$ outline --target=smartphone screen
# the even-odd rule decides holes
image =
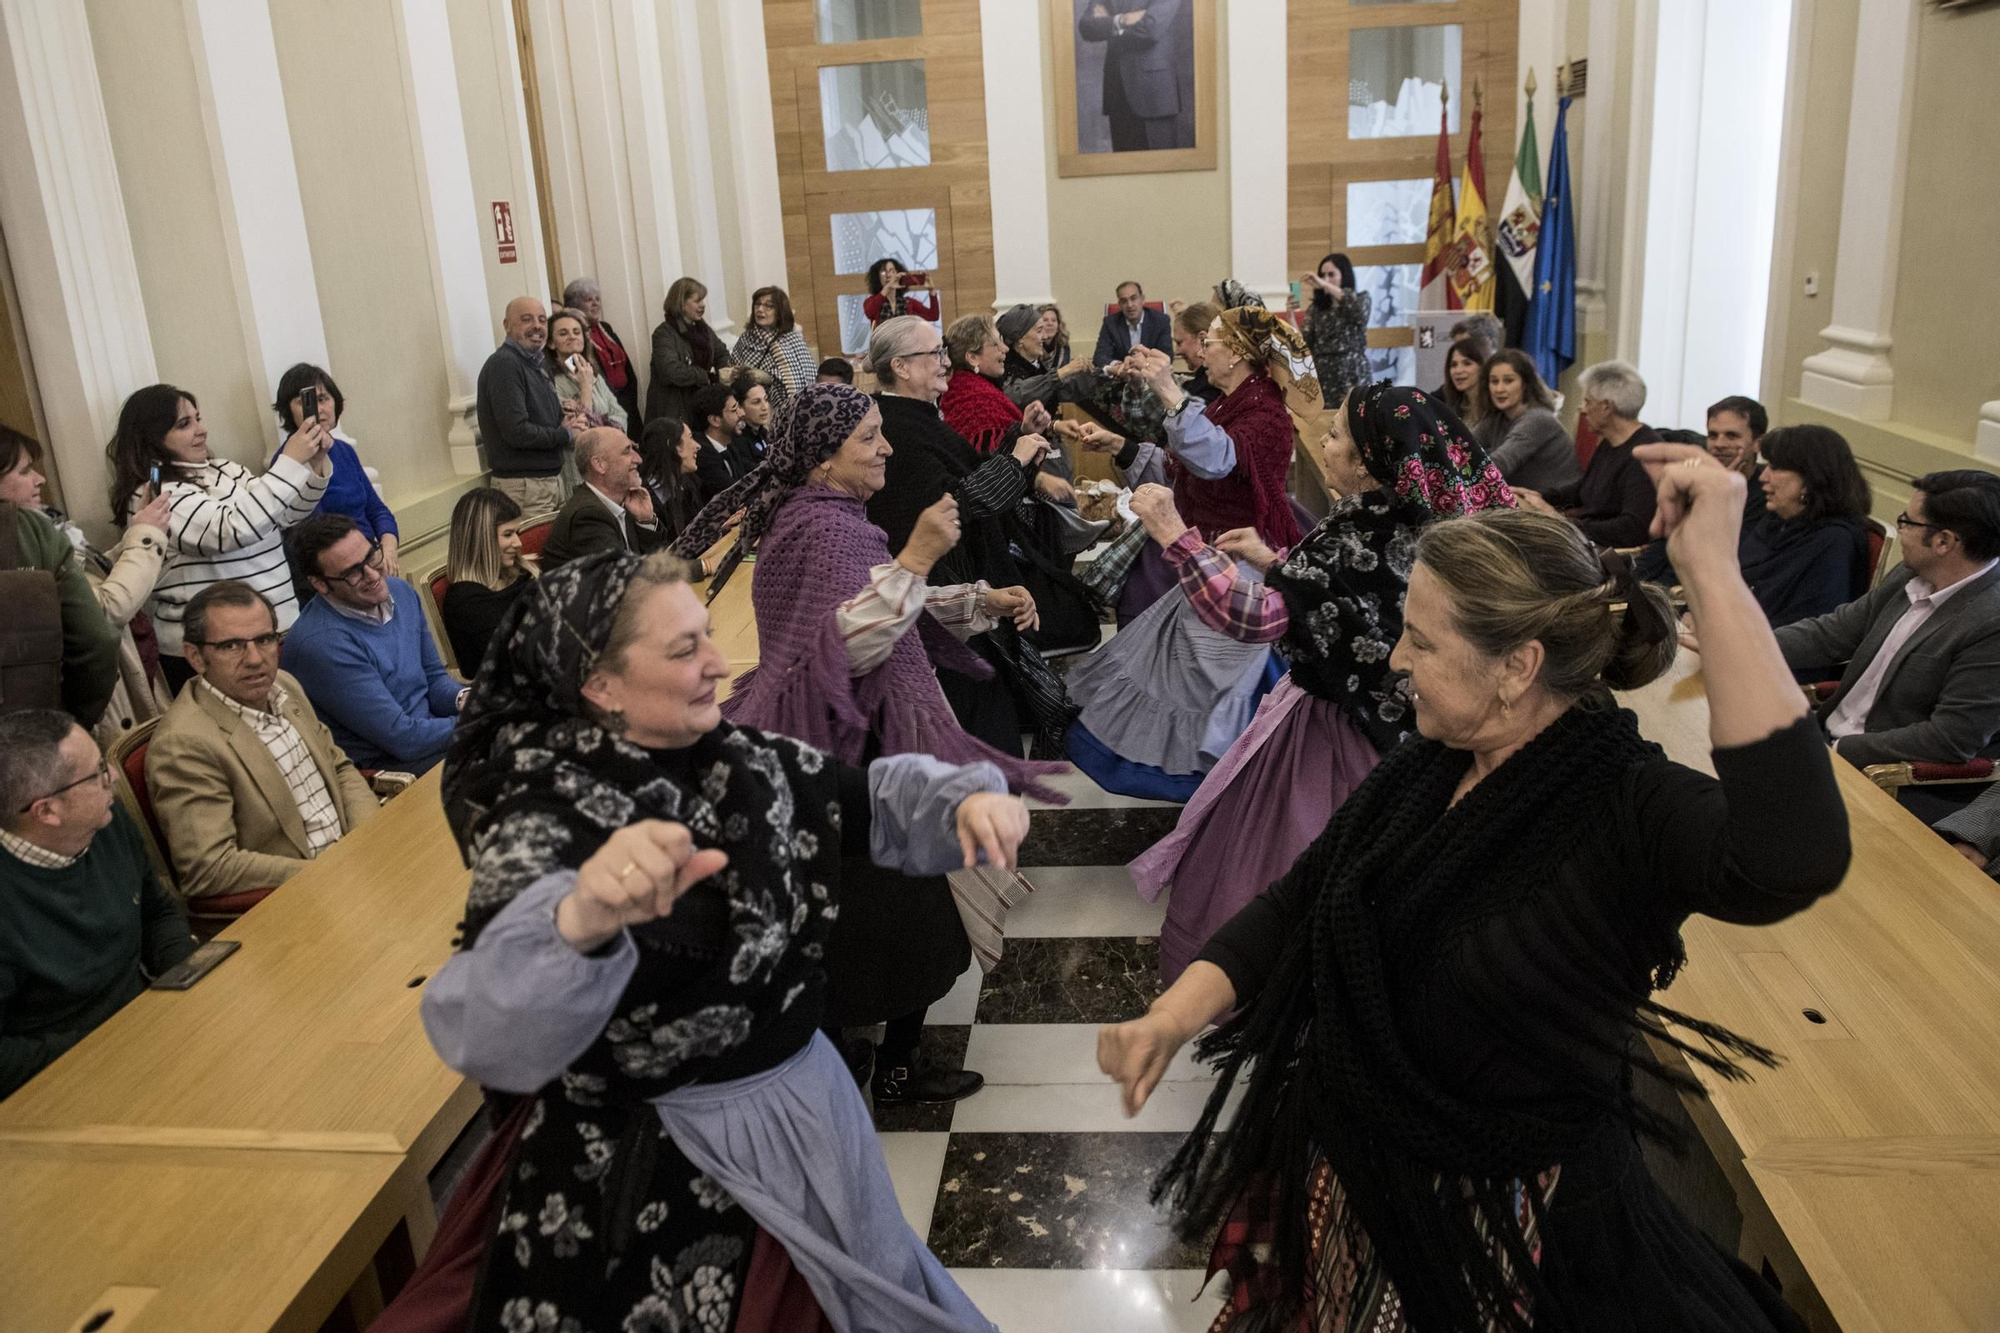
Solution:
[[[566,368],[573,376],[577,369],[577,358],[576,354],[571,354],[565,361]]]
[[[150,482],[156,494],[158,492],[161,482],[161,467],[157,464],[153,464],[149,470]]]

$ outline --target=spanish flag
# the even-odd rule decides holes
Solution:
[[[1440,113],[1440,129],[1426,242],[1425,261],[1420,280],[1420,307],[1427,309],[1458,309],[1461,303],[1447,278],[1447,266],[1457,227],[1453,201],[1448,124],[1448,89]],[[1441,301],[1434,285],[1442,288]]]
[[[1447,275],[1458,305],[1469,311],[1493,311],[1495,304],[1494,235],[1485,210],[1481,123],[1483,112],[1475,89],[1475,105],[1457,211],[1457,221],[1453,244],[1448,254]]]

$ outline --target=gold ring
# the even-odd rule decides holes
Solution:
[[[636,862],[629,862],[626,866],[617,873],[617,878],[622,881],[633,872],[638,869]]]

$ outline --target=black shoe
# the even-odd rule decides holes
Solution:
[[[974,1071],[943,1069],[920,1061],[914,1069],[908,1066],[877,1067],[872,1083],[874,1103],[880,1107],[926,1104],[947,1104],[969,1097],[984,1087],[984,1076]]]

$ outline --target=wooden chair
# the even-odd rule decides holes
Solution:
[[[1892,794],[1904,787],[1972,783],[1987,784],[1995,781],[1995,761],[1984,758],[1977,758],[1961,765],[1933,762],[1907,762],[1870,765],[1864,768],[1863,773],[1879,787]]]
[[[1870,515],[1866,520],[1872,575],[1869,587],[1879,586],[1895,563],[1897,551],[1894,529],[1881,520]]]
[[[441,564],[425,575],[416,585],[421,604],[434,641],[447,668],[463,678],[464,674],[457,660],[442,618],[442,604],[450,583],[446,565]]]

